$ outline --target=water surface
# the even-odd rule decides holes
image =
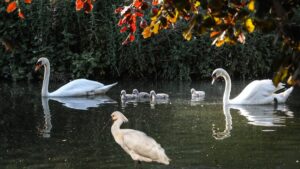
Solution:
[[[122,111],[125,116],[129,119],[129,123],[123,124],[122,128],[130,128],[143,131],[160,143],[172,160],[169,166],[153,163],[143,163],[141,168],[173,168],[184,169],[217,168],[227,169],[242,168],[282,168],[287,169],[300,168],[300,109],[286,105],[275,107],[271,105],[265,106],[222,106],[222,98],[224,86],[221,81],[212,87],[209,82],[180,83],[176,82],[153,83],[145,82],[121,82],[104,96],[76,98],[41,99],[40,94],[41,84],[31,84],[27,83],[21,84],[2,83],[0,87],[0,168],[8,169],[15,168],[41,168],[76,169],[91,168],[119,169],[134,168],[135,164],[132,160],[113,139],[110,130],[111,123],[110,114],[116,110]],[[120,102],[120,92],[123,88],[130,94],[133,88],[148,92],[153,89],[159,92],[170,93],[170,101],[166,104],[150,104],[149,102],[125,103]],[[203,90],[207,93],[203,101],[191,101],[190,91],[192,87],[198,90]],[[247,83],[235,82],[233,86],[233,96],[240,92]],[[51,90],[60,86],[62,84],[50,84]]]

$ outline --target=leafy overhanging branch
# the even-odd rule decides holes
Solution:
[[[265,33],[276,32],[278,41],[279,39],[282,43],[283,48],[287,47],[292,49],[294,53],[291,57],[283,59],[279,69],[273,80],[276,85],[288,75],[291,77],[293,72],[298,69],[300,45],[300,27],[299,22],[295,21],[295,13],[299,12],[299,0],[128,0],[114,11],[121,16],[118,25],[121,33],[127,32],[129,36],[121,43],[124,45],[134,41],[138,29],[141,29],[143,38],[148,38],[157,34],[164,29],[177,28],[177,23],[186,23],[186,28],[181,32],[185,40],[190,40],[194,37],[207,33],[209,34],[212,41],[212,45],[219,47],[226,44],[246,43],[246,38],[245,34],[258,30]],[[24,19],[25,17],[21,9],[21,3],[30,4],[32,0],[4,0],[8,4],[6,12],[11,13],[17,10],[19,18]],[[95,0],[76,0],[76,10],[79,11],[83,9],[86,14],[92,11]]]
[[[295,21],[296,14],[299,13],[300,3],[298,0],[290,0],[286,1],[282,0],[134,0],[128,1],[122,6],[116,9],[115,13],[120,14],[120,20],[118,25],[122,27],[120,33],[128,32],[129,36],[122,44],[127,44],[135,39],[130,37],[134,37],[136,33],[137,18],[131,19],[131,17],[139,13],[140,25],[139,29],[142,29],[142,37],[148,38],[157,34],[164,29],[177,28],[176,24],[181,23],[186,23],[186,27],[182,32],[183,38],[189,41],[194,37],[207,33],[209,34],[212,41],[212,45],[219,47],[225,44],[233,44],[240,43],[244,44],[246,41],[246,34],[254,32],[256,30],[266,33],[274,33],[278,36],[276,39],[281,41],[283,48],[287,47],[292,49],[294,54],[288,58],[281,59],[278,71],[274,76],[273,81],[275,85],[284,80],[289,78],[288,82],[293,85],[296,76],[292,74],[298,69],[299,62],[300,40],[300,27],[299,22]]]

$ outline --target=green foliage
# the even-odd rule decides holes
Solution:
[[[83,11],[75,12],[74,1],[57,1],[51,4],[49,0],[32,1],[31,6],[24,6],[23,10],[26,20],[20,20],[17,15],[5,13],[4,1],[0,1],[0,32],[1,38],[9,39],[13,45],[13,51],[6,51],[4,47],[0,48],[0,79],[18,80],[31,79],[37,76],[33,71],[34,64],[39,57],[48,57],[51,63],[52,81],[57,76],[62,75],[64,80],[68,78],[115,79],[138,79],[142,78],[154,80],[158,79],[179,80],[204,79],[209,78],[214,68],[221,67],[226,68],[234,77],[248,79],[268,76],[271,71],[271,61],[280,54],[278,46],[272,46],[273,38],[256,33],[247,37],[246,45],[224,45],[220,48],[212,47],[210,37],[204,36],[187,42],[183,41],[181,33],[176,30],[168,31],[163,31],[158,35],[145,40],[140,36],[136,36],[136,41],[128,46],[122,46],[121,41],[127,36],[120,34],[117,26],[118,18],[113,14],[116,7],[110,0],[95,1],[93,12],[87,14]],[[121,2],[113,2],[117,5]]]

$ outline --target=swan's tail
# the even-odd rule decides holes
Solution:
[[[278,94],[274,94],[276,99],[278,103],[285,103],[287,99],[293,90],[293,87],[290,87],[290,88],[283,92]]]
[[[96,89],[95,90],[95,94],[104,94],[114,86],[118,84],[117,82],[109,85],[106,85],[100,88]]]

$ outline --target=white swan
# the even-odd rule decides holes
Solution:
[[[142,99],[150,99],[150,94],[146,92],[140,92],[136,89],[133,89],[133,90],[132,94],[136,96],[137,98]]]
[[[123,101],[127,101],[132,100],[130,101],[135,100],[137,99],[137,96],[133,94],[126,94],[126,91],[124,90],[122,90],[120,94],[121,96],[121,100]]]
[[[143,132],[131,129],[120,129],[120,125],[121,126],[123,122],[128,122],[128,120],[121,112],[117,111],[116,111],[111,114],[112,119],[114,122],[111,128],[111,132],[115,140],[125,151],[125,152],[129,154],[134,161],[140,161],[151,162],[153,161],[167,165],[169,164],[170,160],[165,153],[164,149],[152,138],[148,136],[144,133]]]
[[[196,91],[193,87],[191,90],[191,97],[194,98],[204,97],[205,96],[205,92],[203,91]]]
[[[152,90],[150,91],[151,101],[160,100],[168,100],[169,99],[169,95],[164,93],[158,93],[156,94],[154,90]]]
[[[35,71],[39,70],[43,65],[44,67],[44,78],[43,82],[42,91],[41,93],[43,97],[54,97],[75,96],[80,96],[89,95],[104,94],[111,88],[117,84],[117,83],[112,84],[108,85],[103,85],[103,84],[96,81],[89,80],[85,79],[77,79],[70,82],[61,87],[55,91],[50,93],[48,91],[50,72],[50,63],[48,59],[43,57],[39,59],[38,60],[35,67]]]
[[[284,103],[294,88],[292,87],[281,93],[277,94],[273,93],[279,88],[276,88],[273,84],[272,80],[268,79],[264,80],[256,80],[247,85],[244,89],[238,96],[233,99],[228,99],[230,98],[231,86],[231,80],[229,75],[225,70],[221,68],[218,68],[213,71],[212,76],[213,80],[212,81],[212,85],[218,77],[223,77],[225,80],[225,89],[223,97],[223,104],[271,104],[276,100],[277,103]]]

